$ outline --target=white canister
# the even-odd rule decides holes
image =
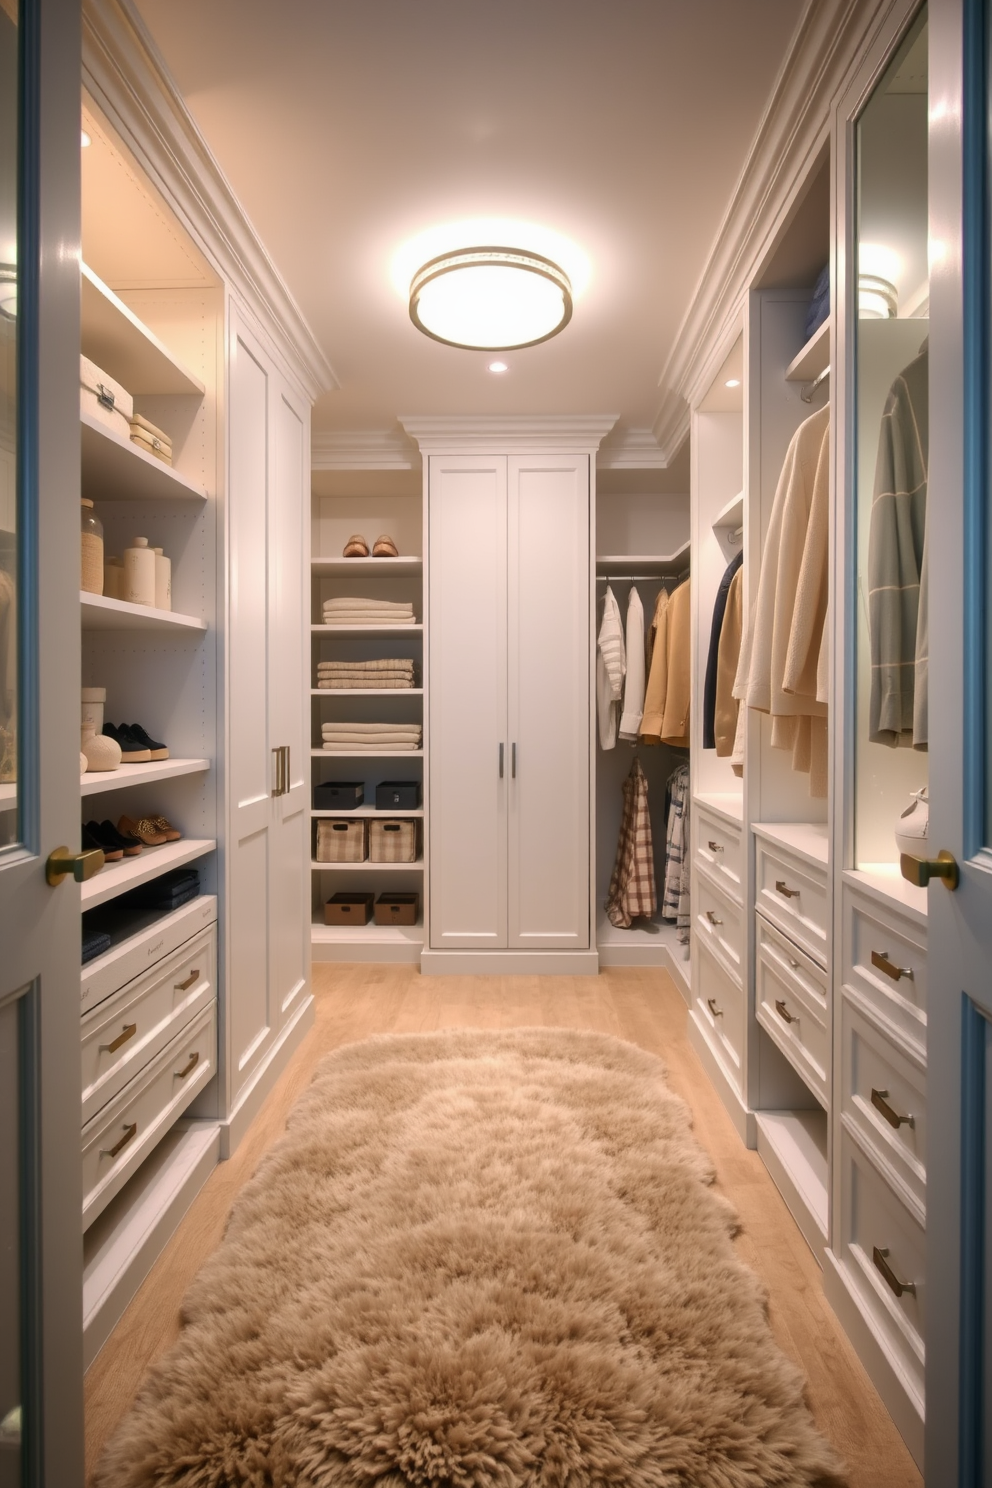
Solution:
[[[156,547],[154,551],[155,557],[155,605],[157,609],[172,610],[171,581],[171,560],[165,556],[162,547]]]
[[[104,596],[120,600],[124,599],[124,567],[122,558],[111,556],[104,560],[104,583],[103,592]]]
[[[87,688],[83,687],[81,691],[81,727],[84,732],[89,728],[94,732],[98,734],[102,732],[104,721],[104,714],[106,699],[106,688]]]
[[[154,608],[156,595],[155,554],[146,537],[134,537],[132,545],[124,551],[124,598],[127,602]]]

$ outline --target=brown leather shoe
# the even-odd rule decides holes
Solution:
[[[369,548],[367,542],[362,534],[353,534],[346,543],[343,550],[343,557],[369,557]]]
[[[162,816],[158,816],[148,819],[154,827],[165,834],[167,841],[177,841],[181,839],[183,834],[169,823],[167,819]]]
[[[136,838],[145,846],[164,845],[168,839],[166,835],[155,823],[152,819],[142,818],[136,821],[122,815],[117,825],[118,831],[123,835],[129,835]]]
[[[398,557],[398,549],[392,538],[386,534],[382,534],[375,541],[372,552],[372,556],[384,558],[389,557]]]

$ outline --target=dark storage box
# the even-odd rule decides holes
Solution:
[[[374,911],[375,923],[379,925],[394,924],[411,926],[416,924],[419,916],[420,896],[415,892],[382,893],[375,902]]]
[[[364,804],[364,782],[327,782],[313,786],[313,800],[314,810],[352,810]]]
[[[325,923],[329,925],[348,924],[364,925],[368,923],[373,906],[374,896],[371,892],[340,892],[333,895],[325,904]]]
[[[411,781],[388,781],[379,783],[376,787],[375,804],[377,810],[388,811],[417,809],[419,805],[420,786],[417,780]]]

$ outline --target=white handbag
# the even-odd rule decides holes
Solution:
[[[896,822],[894,835],[899,852],[916,857],[927,858],[929,854],[928,817],[928,787],[912,792],[912,803],[903,810]]]
[[[130,442],[131,435],[130,419],[133,415],[133,397],[123,387],[87,358],[80,355],[80,405],[81,411],[111,430],[119,437]]]

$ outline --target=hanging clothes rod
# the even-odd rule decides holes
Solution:
[[[810,403],[817,389],[829,378],[831,370],[829,364],[810,382],[802,386],[800,390],[800,397],[803,402]]]
[[[653,581],[663,582],[672,581],[679,581],[689,576],[690,570],[686,569],[676,573],[656,573],[650,574],[625,572],[621,574],[603,575],[596,575],[596,583],[648,582]]]

